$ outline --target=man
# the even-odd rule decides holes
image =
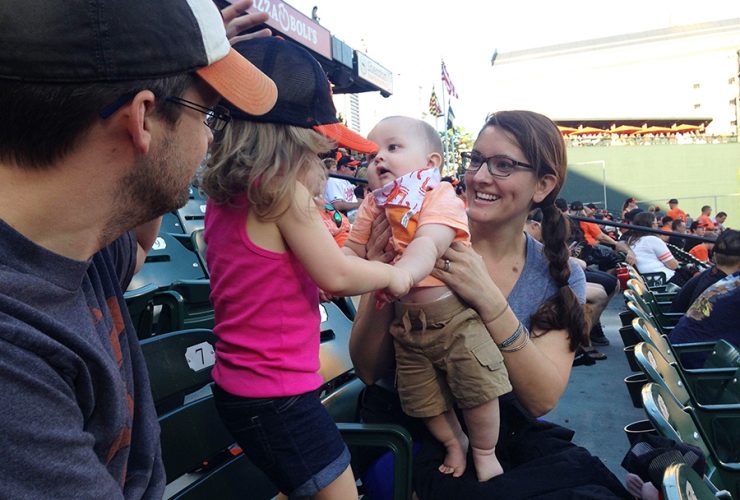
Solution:
[[[671,311],[685,313],[700,294],[710,286],[729,275],[740,271],[740,231],[732,230],[726,230],[717,239],[714,246],[714,255],[715,265],[693,277],[683,286],[671,304]]]
[[[711,207],[708,205],[706,205],[701,208],[701,214],[696,220],[697,224],[704,227],[706,231],[712,232],[715,231],[715,225],[710,216],[712,211]]]
[[[686,224],[686,213],[678,207],[678,199],[673,198],[668,201],[669,211],[665,214],[670,217],[674,220],[681,220]]]
[[[737,319],[740,308],[740,270],[716,282],[699,295],[669,335],[670,342],[675,344],[714,341],[724,339],[736,347],[740,347],[740,323]],[[683,365],[687,368],[702,368],[708,353],[687,353],[682,356]]]
[[[687,240],[677,235],[686,234],[686,226],[685,222],[680,219],[676,219],[671,222],[671,231],[677,234],[669,237],[668,243],[675,246],[680,249],[685,249]]]
[[[716,215],[714,219],[715,227],[716,225],[716,230],[717,232],[721,232],[725,230],[724,223],[725,222],[727,217],[727,213],[723,211],[719,211]]]
[[[352,223],[360,204],[354,192],[355,186],[347,180],[330,177],[327,182],[324,198],[326,202],[331,204],[337,209],[346,214]],[[337,174],[354,178],[360,162],[349,155],[343,154],[341,158],[337,161]]]
[[[0,174],[0,391],[3,395],[0,442],[4,458],[0,463],[0,490],[6,498],[162,498],[165,480],[159,445],[159,430],[145,365],[122,293],[157,236],[160,215],[187,201],[189,180],[205,155],[214,133],[228,123],[229,116],[215,107],[221,95],[248,113],[265,114],[277,99],[274,83],[231,49],[223,26],[251,3],[247,1],[220,14],[211,0],[107,0],[66,2],[35,0],[4,0],[0,5]]]
[[[692,234],[696,236],[703,237],[706,235],[706,226],[700,225],[697,221],[693,221],[689,228],[689,234]],[[694,247],[702,243],[700,240],[691,239],[687,239],[683,249],[688,252]]]

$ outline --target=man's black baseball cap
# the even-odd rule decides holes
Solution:
[[[227,100],[240,109],[255,114],[262,114],[270,110],[275,103],[277,91],[274,83],[253,65],[232,49],[227,39],[222,17],[213,0],[1,0],[0,5],[0,79],[40,83],[100,83],[156,79],[183,73],[194,72]]]

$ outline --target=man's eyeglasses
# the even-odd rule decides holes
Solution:
[[[222,106],[218,105],[209,108],[181,98],[173,96],[168,96],[164,100],[204,113],[205,117],[204,123],[214,132],[219,132],[223,130],[230,121],[231,119],[230,113],[228,109]]]
[[[328,204],[324,204],[324,206],[325,210],[329,212],[333,212],[332,218],[338,228],[341,228],[342,224],[342,218],[340,214],[333,205],[326,203]]]
[[[165,100],[206,114],[204,122],[214,133],[222,131],[231,120],[230,111],[226,108],[219,105],[209,108],[187,100],[174,96],[167,96]],[[130,92],[120,97],[115,101],[101,110],[99,116],[104,119],[108,118],[134,98],[137,92]]]
[[[505,178],[509,176],[518,168],[525,168],[531,170],[535,169],[531,165],[518,161],[504,155],[494,155],[487,158],[475,151],[461,153],[462,158],[469,160],[466,170],[472,173],[477,172],[484,162],[491,176],[501,178]]]
[[[349,170],[353,172],[357,170],[357,167],[355,166],[347,166],[343,167]]]

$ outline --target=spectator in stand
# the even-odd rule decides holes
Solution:
[[[685,223],[687,222],[686,215],[684,211],[680,209],[678,205],[679,203],[677,199],[673,198],[668,201],[669,211],[665,214],[670,217],[674,220],[681,220]]]
[[[671,227],[671,231],[677,234],[686,234],[686,226],[685,222],[680,219],[672,220]],[[679,236],[670,236],[668,242],[670,244],[682,250],[685,250],[687,240]]]
[[[727,213],[723,211],[719,211],[716,215],[714,219],[715,227],[716,225],[716,230],[717,232],[721,232],[725,230],[724,223],[725,222],[727,217]]]
[[[690,279],[673,300],[671,306],[671,311],[685,313],[689,307],[705,289],[727,276],[740,271],[740,231],[727,229],[718,237],[714,245],[714,257],[715,265]]]
[[[349,180],[330,177],[327,182],[325,197],[326,202],[331,204],[337,209],[346,214],[351,222],[354,218],[360,203],[357,199],[354,191],[355,187]],[[361,164],[350,155],[342,154],[341,158],[337,160],[337,174],[355,178],[357,167]]]
[[[708,287],[691,305],[685,314],[669,335],[670,342],[675,344],[684,343],[715,341],[723,339],[729,342],[736,347],[740,347],[740,321],[738,321],[738,311],[740,311],[740,271],[737,271]],[[682,362],[685,367],[690,369],[703,367],[707,355],[706,351],[702,353],[689,353],[682,355]]]
[[[715,231],[715,225],[710,216],[712,211],[711,207],[708,205],[704,205],[701,209],[701,216],[697,217],[696,221],[699,226],[703,226],[707,232],[711,232]]]
[[[326,202],[323,194],[325,190],[328,178],[325,175],[314,187],[313,198],[323,222],[339,247],[342,247],[346,241],[350,230],[350,223],[347,217],[331,204]],[[336,171],[336,160],[332,158],[326,158],[322,161],[326,172]]]
[[[665,276],[667,282],[680,286],[690,278],[684,272],[676,274],[679,264],[663,241],[656,236],[633,228],[626,241],[634,251],[637,261],[636,267],[640,273],[651,273],[662,272]],[[636,215],[633,224],[637,226],[652,228],[657,228],[657,222],[653,214],[649,212],[644,212]]]
[[[567,201],[563,198],[557,198],[554,203],[554,204],[563,214],[567,214],[568,210],[568,205]]]
[[[240,2],[220,13],[211,0],[99,2],[47,2],[40,0],[3,0],[0,4],[0,170],[0,392],[4,395],[0,420],[3,459],[0,463],[0,495],[6,498],[163,498],[166,481],[160,446],[160,432],[145,361],[122,294],[157,237],[162,214],[180,207],[188,200],[188,186],[217,131],[228,125],[229,115],[217,105],[221,94],[239,108],[257,114],[266,113],[275,103],[276,89],[269,79],[230,48],[226,29],[252,2]],[[257,14],[238,18],[250,27],[265,22],[267,15]],[[240,87],[223,83],[230,81],[245,82]]]
[[[582,231],[586,242],[591,248],[583,257],[588,265],[597,264],[601,271],[609,271],[614,269],[619,260],[618,258],[610,258],[605,250],[610,250],[615,254],[614,250],[623,251],[626,255],[626,259],[630,264],[634,265],[635,261],[635,255],[627,245],[622,242],[616,241],[603,232],[597,224],[590,222],[580,221],[579,225]],[[570,215],[585,217],[586,215],[582,202],[575,201],[570,204]],[[598,248],[601,246],[606,248]]]
[[[698,224],[697,221],[691,223],[689,230],[689,234],[692,234],[696,236],[704,237],[706,233],[706,228]],[[699,240],[691,239],[687,239],[684,248],[685,251],[689,252],[694,247],[700,244],[702,242]]]
[[[689,252],[694,257],[701,262],[706,263],[710,261],[710,259],[714,245],[714,241],[703,241],[691,248]],[[716,233],[712,232],[706,232],[704,237],[712,240],[716,239]]]
[[[638,208],[637,201],[634,197],[629,197],[631,198],[626,199],[621,210],[620,216],[623,220],[624,218],[626,213],[634,209]]]

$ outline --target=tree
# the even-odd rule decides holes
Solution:
[[[464,173],[464,167],[460,152],[471,151],[474,141],[472,134],[462,127],[454,126],[446,130],[446,137],[444,132],[439,133],[442,141],[447,144],[447,155],[444,162],[443,175],[452,175],[462,180]]]

